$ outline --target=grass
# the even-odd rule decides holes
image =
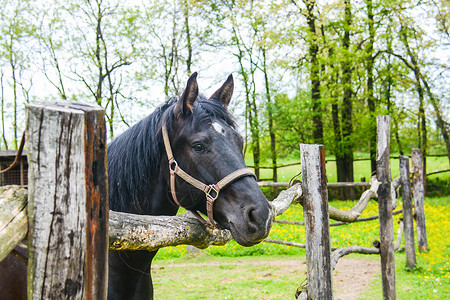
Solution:
[[[155,260],[157,267],[154,273],[156,299],[209,299],[213,298],[224,299],[282,299],[291,298],[305,276],[303,269],[293,270],[289,277],[278,272],[279,266],[270,266],[271,261],[305,259],[305,249],[274,244],[264,243],[248,248],[240,246],[232,240],[227,245],[219,247],[212,246],[203,251],[204,255],[193,257],[186,254],[186,246],[172,247],[161,249]],[[405,252],[395,253],[396,273],[396,290],[398,299],[450,299],[450,217],[450,195],[439,197],[425,198],[425,207],[429,252],[420,254],[416,248],[417,268],[413,270],[406,269]],[[371,247],[373,240],[379,240],[379,231],[378,221],[355,223],[344,226],[331,226],[331,247],[341,247],[355,245]],[[304,243],[304,228],[300,226],[275,224],[274,224],[269,237],[275,239],[293,241]],[[369,287],[360,299],[382,299],[382,287],[379,275]],[[294,203],[279,219],[303,221],[303,207]],[[187,264],[199,260],[205,263],[203,272],[207,278],[202,278],[202,272],[195,271],[190,268],[180,268]],[[354,205],[356,201],[330,201],[331,206],[342,209],[348,209]],[[372,200],[361,217],[369,216],[378,214],[377,202]],[[448,173],[439,176],[439,180],[448,187]],[[401,215],[395,215],[394,220],[394,232],[395,236],[399,226],[397,222]],[[435,165],[442,169],[446,168],[440,166],[441,161],[435,160],[432,164],[429,160],[429,168]],[[380,260],[378,255],[366,256],[356,255],[361,258]],[[197,276],[197,282],[202,282],[202,286],[191,283],[192,276]],[[208,264],[215,264],[213,271],[209,272]],[[227,283],[233,286],[234,291],[224,287]],[[267,261],[269,266],[259,264],[258,261]],[[174,287],[183,285],[179,291]],[[398,208],[402,208],[400,200]],[[392,173],[395,177],[395,168]]]
[[[398,299],[450,299],[450,242],[449,238],[450,230],[450,196],[439,198],[427,198],[425,203],[427,234],[428,240],[429,252],[423,253],[419,253],[416,248],[417,262],[417,269],[411,270],[405,267],[406,261],[404,253],[399,253],[395,255],[396,263],[396,290]],[[381,278],[379,278],[372,283],[368,292],[364,295],[364,299],[381,299],[380,294]]]
[[[305,270],[304,257],[286,256],[273,256],[243,257],[235,258],[211,256],[205,253],[201,255],[193,256],[189,255],[179,258],[171,259],[164,262],[156,261],[152,267],[155,299],[288,299],[292,298],[298,286],[298,282],[305,276]]]
[[[290,276],[262,276],[267,273],[275,274],[276,270],[269,266],[254,265],[254,261],[264,260],[268,262],[282,258],[287,261],[299,258],[304,259],[305,249],[265,243],[249,248],[242,247],[232,241],[223,247],[211,247],[203,251],[206,255],[194,258],[186,254],[186,246],[173,247],[162,249],[157,256],[156,263],[163,267],[165,264],[182,266],[189,262],[200,260],[208,261],[223,265],[222,269],[215,268],[212,274],[207,272],[208,267],[206,264],[204,272],[208,280],[200,279],[196,281],[205,283],[205,288],[213,286],[209,291],[215,293],[211,298],[228,299],[269,299],[267,295],[279,295],[271,299],[285,299],[285,296],[290,298],[305,276],[303,270],[294,270]],[[450,299],[450,242],[448,238],[450,234],[450,196],[438,198],[426,198],[425,205],[429,252],[420,254],[416,248],[417,262],[417,267],[414,271],[406,268],[405,254],[401,252],[395,254],[396,266],[396,287],[398,299]],[[379,229],[377,220],[368,222],[355,223],[344,226],[331,226],[331,243],[333,247],[341,247],[353,245],[366,246],[370,247],[373,240],[379,239]],[[163,273],[163,269],[155,273],[155,291],[162,293],[166,299],[181,297],[174,288],[175,284],[170,285],[167,280],[178,283],[184,280],[182,284],[189,287],[189,276],[200,277],[202,275],[189,275],[193,270],[189,268],[171,269],[175,274]],[[299,226],[275,224],[269,238],[304,242],[304,228]],[[381,278],[378,276],[361,299],[382,299]],[[283,214],[282,219],[289,220],[302,220],[303,211],[301,205],[294,205]],[[193,284],[192,289],[186,290],[198,296],[182,299],[209,299],[209,297],[202,298],[201,286]],[[376,201],[371,201],[361,217],[377,214],[377,205]],[[331,205],[343,209],[349,209],[355,201],[333,201]],[[236,294],[222,286],[226,277],[236,290]],[[397,232],[399,215],[395,215],[394,220],[394,231]],[[356,255],[366,259],[380,259],[377,255],[368,256]],[[172,287],[169,292],[164,289],[167,284]],[[261,284],[265,288],[258,288]],[[241,262],[236,265],[236,261]]]

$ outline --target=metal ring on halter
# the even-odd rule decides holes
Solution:
[[[170,180],[169,186],[173,200],[177,205],[181,206],[177,198],[175,187],[175,178],[178,176],[185,181],[205,193],[207,201],[206,200],[207,215],[209,223],[200,216],[197,211],[193,210],[192,211],[196,217],[201,222],[206,226],[213,227],[218,227],[215,222],[213,216],[213,205],[216,199],[218,198],[220,190],[227,186],[237,179],[247,176],[252,176],[256,177],[254,173],[250,169],[246,168],[239,169],[229,174],[223,178],[216,184],[212,184],[208,185],[192,177],[179,167],[173,155],[165,122],[162,126],[162,130],[163,140],[169,164]]]
[[[178,166],[178,165],[177,161],[173,158],[169,161],[169,169],[172,174],[176,173]]]
[[[212,201],[214,201],[218,198],[219,192],[220,191],[217,187],[216,185],[212,184],[210,186],[209,184],[207,188],[204,192],[208,198]],[[213,197],[211,194],[212,190],[215,194]]]

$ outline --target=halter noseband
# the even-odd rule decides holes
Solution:
[[[220,191],[234,181],[242,177],[249,176],[257,177],[249,168],[242,168],[235,171],[225,177],[215,184],[208,185],[194,178],[181,169],[173,156],[173,155],[165,122],[162,127],[162,132],[165,149],[168,158],[170,177],[170,186],[172,198],[178,206],[182,207],[177,198],[175,188],[175,179],[177,175],[185,181],[205,193],[207,202],[207,214],[209,221],[209,223],[202,218],[197,211],[191,211],[205,226],[218,228],[213,218],[213,205],[218,196]]]

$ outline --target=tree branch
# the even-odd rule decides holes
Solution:
[[[120,212],[110,211],[109,230],[109,250],[143,250],[154,251],[161,248],[171,246],[175,246],[183,244],[191,245],[201,248],[206,248],[211,245],[224,245],[232,239],[230,232],[226,230],[213,229],[207,228],[196,219],[182,215],[176,216],[155,216],[128,214]],[[366,207],[368,200],[376,196],[376,192],[379,182],[374,179],[370,190],[366,191],[356,205],[348,211],[343,211],[330,207],[330,217],[336,220],[345,221],[356,220],[362,210]],[[273,217],[278,216],[285,212],[293,202],[301,202],[302,193],[302,187],[301,183],[297,183],[288,189],[281,192],[279,196],[271,202],[273,209]],[[27,198],[27,191],[25,189],[20,195],[25,202]]]
[[[110,211],[109,214],[109,250],[144,250],[153,251],[165,247],[186,244],[195,246],[199,248],[206,248],[211,245],[224,245],[232,239],[231,233],[227,230],[211,229],[206,227],[195,218],[191,218],[183,215],[175,216],[159,216],[139,215]],[[301,184],[299,183],[281,193],[272,203],[274,216],[283,213],[290,205],[294,201],[298,200],[302,193]],[[0,200],[0,204],[13,196],[18,199],[14,201],[18,203],[27,203],[28,191],[17,186],[8,186],[8,192],[1,195]],[[25,228],[25,233],[22,234],[20,239],[14,242],[11,249],[4,251],[6,256],[13,247],[22,240],[26,232],[27,224],[25,215],[25,225],[21,224],[21,228]],[[13,211],[11,208],[7,211]]]

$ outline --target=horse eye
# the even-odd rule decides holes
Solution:
[[[195,143],[197,144],[194,144],[192,148],[195,150],[193,151],[200,152],[204,152],[206,150],[202,144],[199,143]]]

